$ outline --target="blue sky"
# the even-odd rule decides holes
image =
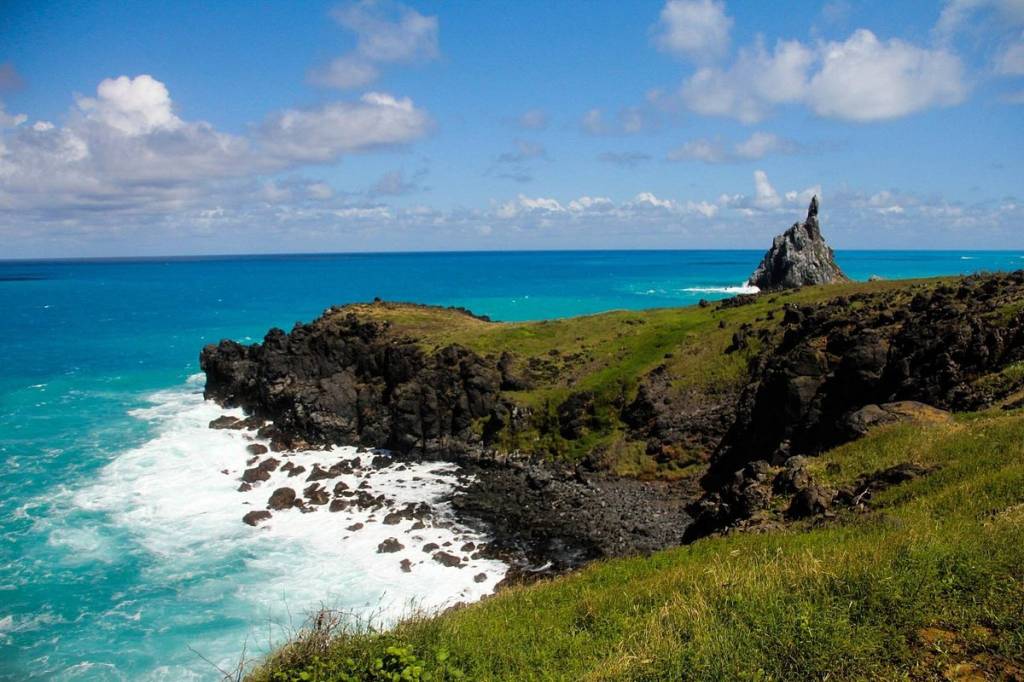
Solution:
[[[789,2],[784,5],[697,0],[649,2],[389,2],[55,3],[9,0],[0,13],[0,257],[20,257],[330,251],[543,248],[759,248],[800,216],[811,194],[820,193],[825,234],[838,248],[1024,248],[1024,0],[951,0],[937,3]]]

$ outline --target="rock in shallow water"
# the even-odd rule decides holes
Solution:
[[[258,511],[251,511],[244,515],[242,521],[248,525],[255,526],[261,522],[271,518],[271,512],[260,510]]]
[[[389,538],[379,543],[377,550],[378,553],[393,553],[404,549],[404,545],[399,542],[397,538]]]

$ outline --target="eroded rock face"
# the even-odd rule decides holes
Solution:
[[[835,262],[833,250],[826,244],[821,234],[818,218],[818,206],[817,197],[813,197],[804,223],[796,223],[784,233],[776,237],[761,263],[749,279],[749,284],[756,286],[763,291],[779,290],[842,281],[847,279]]]
[[[289,334],[277,328],[269,331],[262,343],[247,346],[228,340],[203,348],[199,361],[207,376],[205,396],[227,406],[239,406],[258,416],[272,420],[282,440],[381,446],[398,451],[445,451],[480,439],[471,429],[474,420],[489,415],[496,405],[503,376],[495,360],[483,358],[463,347],[451,345],[428,354],[411,339],[395,337],[386,324],[362,319],[333,309],[311,324],[297,324]]]
[[[893,293],[859,294],[787,311],[782,338],[765,350],[752,366],[751,379],[738,402],[736,419],[713,457],[709,479],[721,482],[752,460],[764,459],[779,464],[794,454],[814,454],[864,434],[871,426],[907,419],[942,420],[943,410],[960,411],[977,409],[990,404],[1019,388],[1016,384],[977,381],[982,377],[1024,358],[1024,312],[1001,313],[1024,301],[1024,271],[1007,275],[975,276],[920,292],[908,304]]]

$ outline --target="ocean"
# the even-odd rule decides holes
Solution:
[[[684,305],[738,293],[762,251],[548,252],[311,255],[0,263],[0,680],[215,680],[245,654],[256,657],[300,625],[308,612],[324,604],[382,624],[409,612],[480,598],[503,576],[503,565],[481,559],[465,572],[421,562],[402,572],[396,554],[378,554],[375,547],[388,533],[364,518],[324,513],[281,515],[268,527],[244,526],[240,517],[264,498],[235,492],[247,442],[244,432],[208,430],[207,423],[226,411],[203,402],[197,354],[203,345],[224,338],[258,341],[268,328],[312,319],[329,305],[380,298],[465,307],[498,320],[544,319],[603,311]],[[917,277],[1024,268],[1024,252],[838,252],[839,265],[854,279]],[[452,468],[437,465],[380,474],[373,486],[400,500],[442,500],[458,476]],[[481,538],[457,524],[426,540],[457,542]],[[312,462],[340,453],[309,452],[300,456]],[[367,523],[359,534],[345,530],[354,521]]]

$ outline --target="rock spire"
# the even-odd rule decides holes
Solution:
[[[815,195],[811,200],[805,222],[796,223],[783,234],[776,236],[771,247],[765,255],[761,263],[749,279],[749,284],[757,287],[763,291],[787,289],[810,285],[844,281],[848,279],[835,262],[834,253],[822,237],[818,217],[818,201]]]

